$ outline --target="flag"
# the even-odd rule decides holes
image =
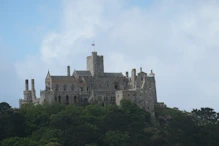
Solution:
[[[93,44],[92,42],[92,46],[95,46],[94,42]]]

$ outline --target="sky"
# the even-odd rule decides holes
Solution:
[[[45,89],[45,78],[49,69],[51,75],[66,75],[67,66],[71,65],[71,73],[74,70],[86,70],[86,56],[90,56],[93,49],[91,45],[95,40],[95,49],[99,54],[104,56],[104,64],[106,72],[123,72],[124,76],[126,71],[130,72],[134,68],[139,72],[141,66],[144,72],[149,73],[151,69],[154,71],[156,79],[158,101],[163,102],[170,107],[177,107],[182,110],[191,111],[193,108],[210,107],[219,112],[219,69],[218,65],[219,59],[219,0],[185,0],[183,1],[175,0],[67,0],[0,0],[0,102],[7,102],[14,107],[18,107],[18,100],[23,97],[24,83],[25,79],[34,79],[38,98],[41,90]]]

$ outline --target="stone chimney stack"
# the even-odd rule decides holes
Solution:
[[[132,83],[132,87],[135,88],[136,86],[136,69],[132,69],[131,79]]]
[[[132,69],[132,78],[135,79],[136,77],[136,69]]]
[[[127,71],[126,73],[126,77],[128,78],[129,77],[129,73]]]
[[[29,90],[28,79],[26,79],[25,82],[25,90],[28,91]]]
[[[36,90],[35,89],[35,86],[34,79],[32,79],[31,82],[32,91]]]
[[[70,66],[67,66],[67,76],[70,76]]]

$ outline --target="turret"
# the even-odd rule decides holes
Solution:
[[[35,86],[34,79],[31,79],[31,83],[32,91],[35,91]]]
[[[136,86],[136,69],[132,69],[131,79],[132,83],[132,87],[135,88]]]
[[[31,96],[32,98],[31,91],[29,89],[28,80],[27,78],[25,81],[25,90],[23,91],[25,103],[29,103],[33,100],[32,99]]]
[[[126,77],[128,78],[129,77],[129,73],[127,71],[126,73]]]
[[[26,79],[25,82],[25,90],[28,91],[29,90],[28,79]]]
[[[155,73],[154,75],[153,70],[151,70],[150,76],[155,76]]]
[[[34,79],[31,79],[31,83],[33,83],[31,85],[32,89],[31,93],[32,91],[32,100],[35,99],[36,99],[35,86],[35,84]]]
[[[70,76],[70,66],[67,66],[67,76]]]
[[[132,80],[135,80],[136,78],[136,69],[132,69],[132,75],[131,73],[132,77]]]

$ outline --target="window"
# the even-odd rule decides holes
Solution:
[[[61,96],[58,97],[59,103],[61,103]]]
[[[115,83],[114,88],[116,91],[118,89],[118,85],[119,84]]]
[[[60,90],[59,89],[59,85],[57,83],[56,85],[56,91]]]
[[[66,99],[66,104],[69,104],[69,96],[67,94]]]
[[[83,87],[80,87],[81,92],[83,92]]]
[[[57,101],[57,97],[55,95],[55,101]]]
[[[130,96],[130,94],[127,95]]]
[[[87,91],[89,91],[89,87],[87,87]]]
[[[142,82],[143,81],[143,77],[141,77]]]
[[[71,88],[72,91],[74,91],[74,85],[72,85]]]
[[[105,97],[105,101],[108,101],[108,97]]]
[[[77,99],[76,95],[75,97],[74,95],[74,103],[76,103]]]
[[[106,85],[108,89],[109,87],[109,83],[107,81]]]
[[[65,91],[67,90],[67,85],[65,84],[63,88],[64,88],[64,92]]]

